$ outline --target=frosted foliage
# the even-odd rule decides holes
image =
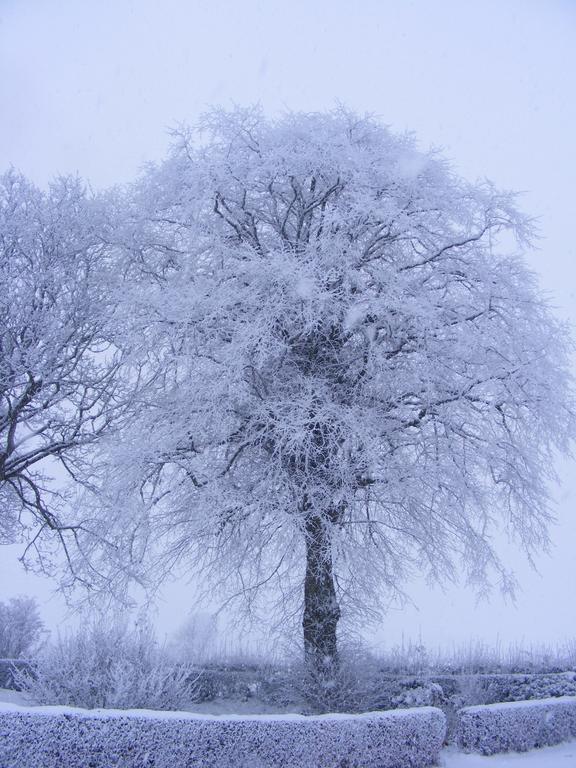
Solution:
[[[457,734],[458,744],[467,751],[476,751],[486,755],[509,751],[524,751],[535,748],[553,745],[576,737],[576,697],[566,697],[469,707],[458,711]]]
[[[37,651],[42,642],[46,638],[47,632],[40,616],[37,602],[34,598],[22,597],[12,598],[6,602],[0,602],[0,659],[13,659],[24,658],[28,655]]]
[[[31,668],[15,671],[14,676],[19,689],[23,691],[27,699],[36,704],[58,704],[89,708],[143,708],[176,710],[188,706],[196,697],[198,675],[187,665],[169,663],[158,646],[150,627],[145,625],[133,630],[120,626],[93,624],[61,638],[41,655]]]
[[[443,699],[443,691],[440,685],[436,683],[428,683],[409,688],[393,698],[392,703],[397,707],[404,707],[427,706],[441,702]]]
[[[6,768],[59,768],[64,765],[68,768],[108,768],[114,764],[126,768],[171,768],[181,766],[212,768],[281,768],[288,766],[307,768],[403,768],[408,765],[414,768],[436,765],[445,734],[445,720],[441,711],[433,708],[352,716],[303,717],[299,716],[254,716],[249,718],[201,717],[176,713],[159,718],[158,713],[128,712],[98,712],[93,714],[77,710],[48,708],[38,711],[0,703],[0,763]]]
[[[116,272],[112,267],[111,251],[102,242],[105,205],[87,195],[78,179],[61,178],[44,193],[13,171],[0,177],[0,544],[24,541],[30,545],[26,553],[48,555],[40,545],[55,539],[67,552],[81,523],[70,519],[66,479],[89,481],[88,450],[119,418],[124,400],[120,372],[121,355],[114,343],[112,324],[114,305],[112,285]],[[40,558],[40,565],[46,567],[49,561]]]
[[[435,153],[421,154],[409,137],[393,135],[376,122],[339,111],[331,114],[293,115],[269,122],[256,110],[212,113],[204,119],[197,141],[194,131],[177,134],[168,160],[149,170],[131,190],[130,211],[116,237],[127,258],[126,312],[132,323],[133,352],[157,375],[157,388],[142,405],[132,426],[111,449],[105,488],[118,530],[135,529],[129,545],[136,562],[148,551],[155,578],[180,567],[202,568],[227,584],[228,593],[253,598],[259,587],[279,586],[283,600],[300,593],[306,545],[316,536],[317,556],[333,563],[336,599],[349,609],[370,612],[416,570],[437,578],[451,577],[460,558],[471,581],[482,585],[487,574],[507,589],[513,579],[490,544],[498,526],[513,530],[529,553],[547,541],[548,491],[556,449],[565,450],[573,433],[565,330],[551,315],[530,273],[517,255],[502,255],[498,244],[513,243],[518,254],[531,238],[531,223],[515,209],[513,195],[495,190],[489,183],[464,183]]]

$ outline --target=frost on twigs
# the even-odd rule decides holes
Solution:
[[[29,702],[36,704],[58,704],[88,708],[146,708],[162,710],[175,710],[187,707],[200,696],[199,675],[189,664],[176,664],[169,661],[158,644],[150,626],[146,622],[133,630],[124,625],[116,625],[99,622],[83,627],[75,632],[59,638],[40,655],[39,659],[23,668],[14,670],[13,676],[16,684]]]
[[[28,709],[0,704],[0,764],[5,768],[62,768],[108,768],[117,764],[127,768],[173,768],[179,766],[210,768],[338,768],[423,768],[437,764],[445,733],[445,720],[441,711],[432,708],[360,715],[335,715],[305,718],[301,716],[204,717],[177,713],[101,711],[93,712],[61,708]]]
[[[95,530],[87,522],[85,510],[73,506],[74,489],[83,484],[92,487],[95,481],[92,448],[120,422],[139,387],[137,367],[126,365],[127,340],[120,345],[121,329],[116,291],[120,268],[105,237],[108,208],[103,199],[92,198],[77,178],[58,178],[45,193],[12,170],[0,176],[0,544],[25,543],[24,562],[48,572],[64,555],[72,581],[81,576],[73,568],[73,559],[80,555],[79,540]],[[90,581],[90,572],[85,570],[81,578]]]

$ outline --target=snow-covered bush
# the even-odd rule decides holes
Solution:
[[[337,673],[329,686],[325,685],[325,681],[315,679],[303,662],[296,662],[283,670],[269,671],[267,675],[259,675],[258,693],[265,700],[273,704],[305,706],[305,711],[317,713],[326,712],[340,712],[357,713],[369,711],[429,706],[442,707],[446,700],[442,684],[434,678],[426,676],[391,675],[381,669],[378,659],[363,649],[348,650],[341,654]]]
[[[457,741],[460,747],[468,751],[476,751],[486,755],[509,751],[522,751],[554,744],[576,737],[576,697],[562,697],[564,698],[513,702],[464,708],[458,712],[457,733]]]
[[[268,673],[262,681],[259,688],[264,699],[274,704],[303,706],[303,711],[310,713],[340,712],[355,713],[394,708],[391,696],[382,701],[379,680],[379,668],[374,656],[362,648],[348,646],[340,655],[338,667],[334,675],[328,678],[320,675],[302,660],[294,661],[282,670],[277,670],[276,674]]]
[[[444,693],[442,687],[437,683],[425,680],[417,681],[418,684],[411,686],[406,685],[401,692],[392,699],[393,706],[401,708],[406,707],[436,706],[440,705],[444,700]]]
[[[556,674],[509,674],[483,675],[475,677],[475,686],[477,690],[476,700],[470,703],[478,704],[517,701],[564,696],[576,696],[576,673],[572,672]]]
[[[33,664],[28,660],[20,659],[0,658],[0,688],[13,689],[18,689],[18,686],[14,678],[18,671],[30,670]]]
[[[124,768],[171,768],[178,765],[200,768],[284,768],[289,765],[305,768],[422,768],[436,764],[445,733],[445,723],[442,711],[432,708],[360,715],[298,716],[209,717],[177,713],[157,713],[109,711],[91,712],[60,708],[28,709],[0,703],[0,764],[5,768],[87,768],[110,768],[115,765]]]
[[[81,707],[175,709],[183,708],[196,698],[197,675],[186,665],[176,665],[167,661],[155,640],[151,628],[145,625],[131,631],[125,626],[94,623],[62,638],[52,645],[32,667],[15,672],[15,681],[29,700],[37,704],[58,704]]]

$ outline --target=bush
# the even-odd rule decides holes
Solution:
[[[362,649],[353,648],[341,653],[336,673],[332,678],[316,673],[315,669],[307,665],[301,660],[292,663],[277,675],[268,674],[268,679],[261,687],[262,697],[274,704],[287,705],[295,704],[308,713],[318,713],[335,712],[358,713],[378,709],[389,709],[393,706],[384,707],[378,706],[378,696],[377,669],[373,657]]]
[[[482,675],[476,677],[476,685],[477,689],[476,700],[470,703],[485,704],[509,702],[565,696],[576,696],[576,674],[572,672],[563,673],[530,675],[516,674]]]
[[[288,766],[307,768],[422,768],[437,764],[445,733],[445,723],[443,713],[433,708],[361,715],[298,716],[205,717],[176,713],[166,714],[161,718],[153,714],[117,712],[93,713],[63,709],[41,711],[0,704],[0,764],[5,768],[60,768],[109,768],[116,765],[125,768],[169,768],[176,766],[196,766],[204,768],[284,768]]]
[[[22,659],[4,659],[0,658],[0,688],[19,690],[19,687],[14,678],[18,675],[19,672],[26,671],[30,672],[33,668],[33,664],[31,661]]]
[[[167,663],[148,624],[132,631],[125,626],[93,624],[61,639],[47,650],[32,668],[14,672],[15,681],[29,700],[37,704],[58,704],[88,708],[123,708],[182,709],[197,697],[198,676],[188,665]]]
[[[564,698],[514,702],[464,708],[457,713],[457,721],[456,736],[458,745],[466,751],[475,751],[487,755],[509,751],[522,751],[552,745],[576,737],[576,697],[562,697]]]

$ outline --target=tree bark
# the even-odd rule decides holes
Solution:
[[[305,577],[303,627],[305,660],[307,668],[319,682],[329,682],[334,680],[338,667],[337,626],[340,616],[340,611],[335,590],[330,531],[331,521],[318,514],[311,514],[306,520],[306,573]]]

